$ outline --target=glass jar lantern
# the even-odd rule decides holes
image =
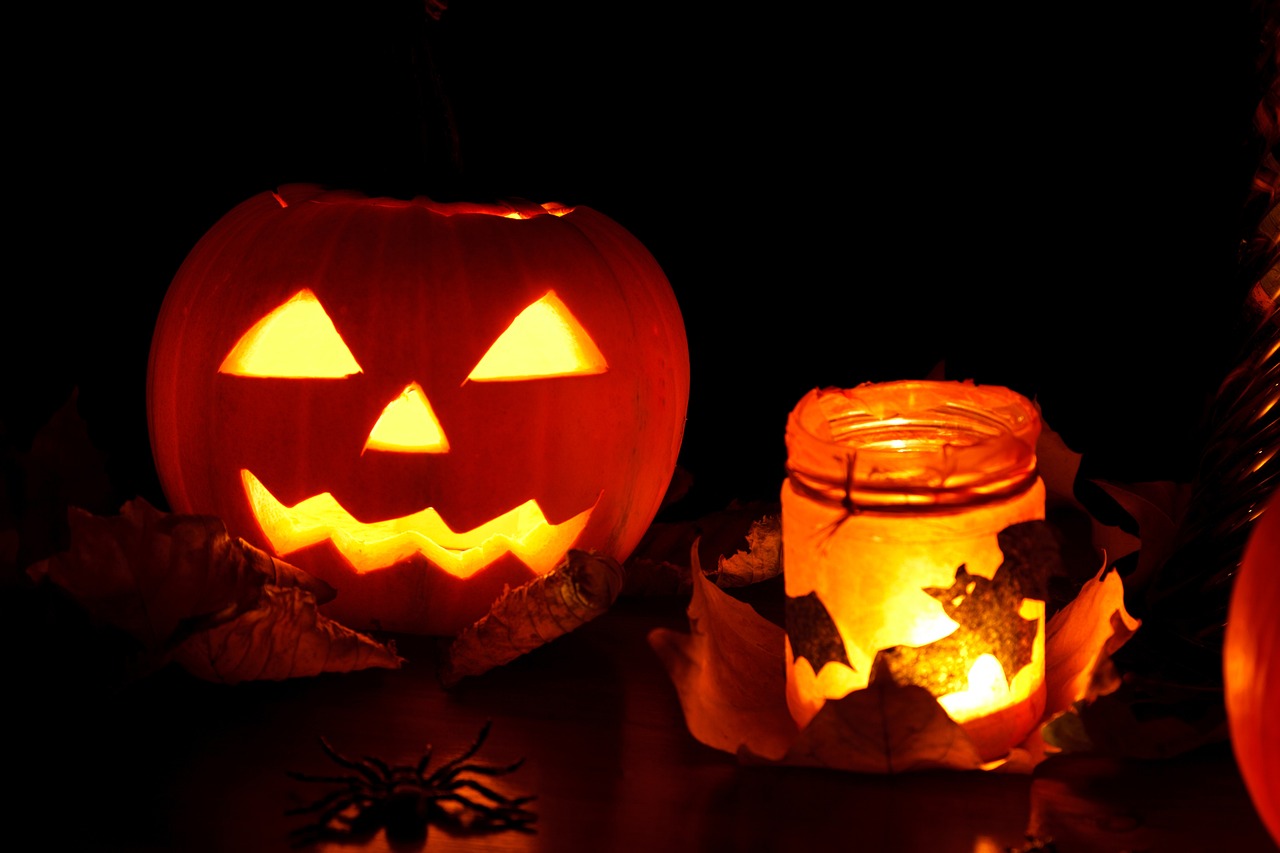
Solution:
[[[881,677],[925,687],[974,742],[985,761],[999,758],[1029,734],[1044,708],[1044,580],[1006,562],[997,537],[1013,524],[1044,519],[1045,487],[1037,472],[1035,447],[1042,424],[1035,404],[1008,388],[945,381],[866,383],[851,389],[814,389],[791,412],[786,426],[787,475],[781,490],[783,561],[786,597],[787,703],[798,725],[806,726],[828,700],[839,699]]]

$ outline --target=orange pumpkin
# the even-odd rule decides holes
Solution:
[[[650,253],[618,223],[587,207],[449,204],[380,198],[291,184],[251,198],[231,210],[194,246],[166,293],[152,343],[147,391],[150,435],[160,483],[174,512],[218,515],[233,533],[315,574],[338,590],[325,612],[355,628],[451,636],[480,617],[502,590],[554,569],[572,546],[626,560],[654,518],[676,464],[688,401],[689,360],[681,313],[668,281]]]
[[[1280,845],[1280,735],[1275,724],[1280,712],[1280,490],[1275,490],[1265,504],[1261,515],[1255,518],[1239,565],[1230,600],[1224,643],[1224,678],[1225,702],[1232,745],[1243,780],[1257,810],[1273,839]]]

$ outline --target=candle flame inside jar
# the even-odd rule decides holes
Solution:
[[[1026,735],[1043,709],[1044,600],[1023,595],[1033,586],[1006,562],[997,537],[1011,525],[1044,518],[1044,487],[1036,472],[1035,443],[1041,424],[1035,405],[1009,389],[965,383],[911,381],[812,391],[792,411],[787,428],[788,476],[782,487],[783,561],[787,600],[787,701],[798,724],[805,726],[825,703],[868,685],[878,664],[890,664],[895,679],[926,687],[975,741],[985,760],[999,757]]]

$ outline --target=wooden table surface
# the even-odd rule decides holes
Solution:
[[[476,759],[502,764],[523,757],[524,766],[491,782],[507,795],[535,794],[536,832],[456,836],[434,827],[423,841],[393,843],[384,834],[311,846],[315,850],[540,851],[913,851],[981,853],[1023,849],[1032,817],[1052,830],[1057,851],[1275,851],[1253,808],[1226,745],[1161,762],[1129,762],[1086,756],[1058,756],[1041,765],[1034,776],[948,772],[877,776],[812,769],[739,766],[733,757],[704,746],[688,735],[674,689],[646,637],[656,627],[688,628],[682,599],[623,597],[605,616],[501,668],[444,690],[437,679],[437,640],[397,637],[405,668],[228,686],[206,683],[172,668],[112,690],[65,678],[19,679],[20,689],[7,697],[10,736],[5,764],[11,789],[7,822],[15,836],[39,840],[9,850],[160,851],[289,851],[292,832],[307,821],[286,811],[312,801],[331,788],[294,779],[287,772],[342,773],[320,750],[320,736],[349,756],[373,755],[394,763],[414,762],[429,743],[439,763],[466,749],[487,719],[493,726]]]

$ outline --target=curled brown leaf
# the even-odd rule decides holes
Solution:
[[[1082,460],[1082,455],[1069,447],[1063,438],[1046,423],[1044,423],[1037,442],[1036,451],[1038,470],[1045,485],[1047,502],[1058,502],[1082,511],[1083,507],[1075,497],[1074,486]]]
[[[1132,539],[1134,545],[1130,550],[1138,550],[1136,570],[1126,579],[1132,593],[1144,591],[1177,548],[1179,531],[1191,491],[1190,485],[1162,481],[1122,485],[1100,480],[1093,481],[1128,514],[1135,520],[1139,536]],[[1112,552],[1108,556],[1113,560],[1123,555]]]
[[[781,554],[781,514],[767,514],[753,522],[746,535],[747,549],[736,551],[731,557],[719,557],[715,583],[722,588],[740,587],[760,582],[777,576],[782,572]]]
[[[1110,663],[1111,656],[1139,629],[1141,622],[1129,614],[1124,605],[1124,586],[1118,572],[1103,567],[1094,578],[1083,586],[1075,599],[1050,619],[1046,626],[1045,656],[1046,714],[1052,717],[1066,710],[1079,700],[1090,701],[1100,695],[1114,690],[1117,685]]]
[[[689,633],[660,629],[650,632],[649,639],[675,685],[690,733],[703,743],[737,756],[741,762],[817,766],[860,772],[891,773],[939,768],[1028,773],[1047,755],[1039,727],[1003,759],[985,763],[972,740],[926,689],[895,683],[890,676],[826,704],[804,729],[798,729],[785,704],[784,630],[719,588],[700,571],[694,571]],[[1050,623],[1047,630],[1046,710],[1040,721],[1043,726],[1065,708],[1099,690],[1112,653],[1130,637],[1140,624],[1123,609],[1123,584],[1117,572],[1101,570]]]
[[[929,692],[922,687],[898,684],[887,676],[838,700],[828,702],[799,734],[780,763],[824,767],[855,772],[892,773],[942,768],[968,770],[978,769],[983,763],[977,748],[961,727],[952,720]]]
[[[781,628],[758,615],[751,607],[723,592],[700,571],[696,541],[691,552],[693,592],[688,609],[690,633],[655,628],[648,638],[676,686],[688,728],[697,740],[731,754],[743,749],[769,760],[782,759],[796,735],[796,727],[785,705],[784,635]]]
[[[776,576],[780,569],[780,558],[770,558],[769,549],[781,547],[770,540],[771,525],[780,526],[777,504],[759,501],[744,503],[734,501],[724,509],[687,521],[652,524],[626,563],[627,575],[623,594],[646,595],[684,595],[691,591],[691,552],[696,541],[700,564],[715,567],[718,575],[725,554],[733,554],[721,587],[739,586]],[[751,553],[741,551],[745,543]]]
[[[259,606],[240,611],[231,619],[191,634],[173,650],[171,657],[191,673],[206,680],[228,683],[256,680],[276,680],[317,675],[328,672],[349,672],[373,667],[398,668],[401,663],[393,645],[380,643],[318,613],[314,597],[298,586],[263,586]]]
[[[603,614],[617,598],[623,587],[623,568],[615,559],[581,550],[571,550],[557,569],[504,592],[494,603],[487,614],[456,637],[446,646],[440,669],[440,681],[447,687],[454,686],[464,678],[481,674],[509,662]]]
[[[100,623],[120,629],[136,641],[153,668],[175,660],[184,665],[193,663],[189,650],[202,644],[210,651],[194,662],[194,674],[222,681],[288,677],[377,666],[396,668],[402,662],[395,652],[316,613],[317,605],[334,598],[329,585],[229,534],[219,519],[207,516],[165,514],[139,498],[125,504],[117,516],[99,516],[74,507],[68,511],[71,547],[27,568],[32,580],[55,583]],[[253,662],[266,653],[272,660]]]

